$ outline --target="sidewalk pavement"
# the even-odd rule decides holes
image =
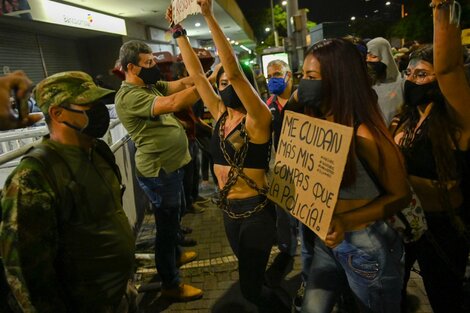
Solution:
[[[198,244],[194,247],[185,249],[197,251],[199,255],[197,260],[181,267],[181,275],[182,281],[204,290],[204,296],[200,300],[184,303],[173,303],[160,297],[158,285],[159,279],[152,259],[138,261],[138,266],[136,278],[138,288],[141,287],[138,300],[140,313],[172,312],[179,313],[257,313],[256,307],[244,299],[240,292],[237,260],[232,251],[225,235],[221,211],[212,202],[208,201],[203,203],[195,204],[205,208],[205,212],[198,214],[188,214],[183,217],[182,224],[192,228],[193,232],[187,236],[197,240]],[[412,273],[408,288],[408,292],[416,306],[415,313],[432,313],[424,288],[422,281],[417,273]],[[153,247],[155,232],[153,214],[147,214],[140,232],[137,243],[138,253],[147,253],[153,257]],[[294,296],[300,284],[300,273],[301,269],[300,256],[300,247],[295,258],[294,269],[287,277],[281,286],[292,295]],[[270,264],[279,251],[274,245],[270,259]],[[200,195],[209,199],[212,192],[207,190]]]

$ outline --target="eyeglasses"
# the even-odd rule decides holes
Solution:
[[[423,70],[420,70],[412,71],[408,69],[403,71],[403,74],[406,79],[410,78],[419,84],[425,83],[425,82],[429,80],[426,78],[431,77],[436,75],[433,73],[429,73]]]

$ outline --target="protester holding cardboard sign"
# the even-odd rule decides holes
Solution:
[[[290,300],[288,296],[280,293],[264,285],[264,275],[275,234],[275,214],[273,204],[266,198],[267,188],[266,171],[269,165],[269,159],[271,132],[271,113],[258,94],[251,69],[241,68],[231,46],[213,14],[212,7],[212,0],[197,0],[211,32],[223,67],[216,69],[216,82],[219,94],[216,94],[204,73],[202,67],[187,38],[184,31],[180,25],[175,25],[172,30],[177,41],[187,69],[203,101],[216,121],[215,129],[212,138],[212,154],[214,161],[214,168],[220,190],[220,200],[219,207],[223,210],[226,233],[231,246],[238,259],[241,291],[245,298],[258,306],[260,312],[290,312]],[[171,21],[171,10],[167,14]]]
[[[400,289],[403,279],[403,247],[399,235],[382,220],[405,207],[410,199],[410,193],[406,180],[406,174],[400,154],[387,130],[377,103],[377,97],[373,91],[368,79],[366,65],[359,51],[352,43],[341,39],[323,40],[312,46],[306,53],[303,68],[303,77],[294,96],[305,107],[303,113],[354,128],[354,132],[343,177],[329,230],[324,240],[316,237],[312,262],[305,293],[302,312],[331,312],[335,303],[337,293],[350,287],[362,312],[386,312],[395,313],[400,311]],[[330,169],[326,165],[325,172]]]

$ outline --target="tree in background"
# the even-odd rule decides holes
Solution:
[[[405,41],[412,40],[416,40],[422,43],[431,43],[433,39],[433,32],[432,11],[429,7],[429,0],[415,0],[413,1],[408,1],[407,8],[408,15],[393,26],[390,33],[393,37],[405,38]],[[466,0],[460,0],[459,2],[462,7],[461,23],[462,29],[465,28],[470,27],[470,3]]]
[[[392,20],[390,15],[388,21],[384,21],[388,18],[378,15],[374,15],[367,18],[357,20],[351,24],[352,33],[357,36],[364,38],[373,38],[381,36],[387,38],[404,38],[406,42],[416,40],[421,43],[428,43],[432,42],[433,36],[433,32],[432,11],[429,7],[429,0],[403,0],[405,5],[406,16],[400,19],[396,18]],[[462,28],[466,28],[470,27],[470,3],[466,0],[460,0],[462,7],[462,11],[461,22]]]
[[[272,29],[268,32],[264,31],[266,27],[272,28],[271,14],[271,10],[272,9],[268,8],[263,10],[261,14],[258,12],[249,12],[245,14],[246,17],[252,27],[258,42],[256,50],[259,54],[263,49],[274,46],[274,34]],[[279,5],[275,5],[273,8],[274,16],[274,23],[278,33],[279,38],[287,37],[287,12],[283,7]],[[311,21],[307,21],[307,30],[312,28],[317,24]]]

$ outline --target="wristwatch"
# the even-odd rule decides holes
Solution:
[[[173,33],[173,38],[175,39],[183,35],[186,35],[187,33],[185,29],[184,28],[180,28],[176,30]]]

